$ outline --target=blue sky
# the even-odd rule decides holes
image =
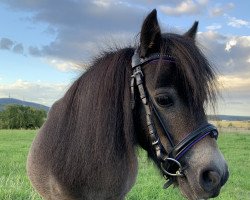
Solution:
[[[155,7],[158,11],[158,18],[163,31],[183,33],[190,27],[195,20],[199,20],[199,31],[197,39],[198,45],[217,68],[219,72],[219,79],[222,96],[218,103],[218,114],[250,115],[250,16],[249,12],[250,1],[237,0],[227,1],[221,0],[217,1],[207,0],[124,0],[119,1],[111,0],[56,0],[52,1],[46,0],[1,0],[0,6],[0,98],[9,96],[49,105],[62,96],[69,86],[99,52],[107,47],[118,43],[122,45],[134,44],[144,18]]]

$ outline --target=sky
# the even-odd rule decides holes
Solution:
[[[236,0],[229,1],[221,0],[116,0],[38,0],[0,0],[0,98],[11,97],[39,103],[50,106],[65,93],[68,88],[86,68],[94,57],[104,50],[117,44],[121,46],[132,45],[136,43],[143,20],[155,7],[158,12],[158,19],[163,32],[175,32],[181,34],[189,29],[196,19],[200,22],[197,38],[197,44],[217,70],[221,96],[218,101],[217,114],[250,116],[250,1]]]

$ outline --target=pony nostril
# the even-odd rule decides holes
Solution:
[[[207,192],[209,192],[215,189],[219,186],[221,181],[221,177],[219,173],[215,171],[209,170],[204,171],[201,175],[201,185],[203,189]]]

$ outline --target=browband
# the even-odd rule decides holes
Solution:
[[[136,67],[144,65],[149,62],[160,59],[171,61],[172,61],[174,62],[174,58],[171,56],[167,54],[162,55],[158,53],[154,53],[152,54],[148,57],[144,58],[140,58],[139,55],[138,50],[135,50],[134,54],[132,58],[132,69],[136,68]]]

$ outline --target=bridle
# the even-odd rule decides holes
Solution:
[[[167,181],[164,186],[164,188],[168,188],[174,181],[174,177],[186,176],[183,171],[183,167],[180,160],[183,156],[188,151],[198,142],[204,138],[209,135],[213,138],[217,139],[218,133],[216,127],[209,123],[203,124],[198,128],[192,132],[187,135],[182,141],[175,145],[173,140],[172,135],[168,130],[161,116],[151,98],[148,92],[144,82],[144,75],[142,70],[142,66],[152,61],[162,59],[167,62],[175,62],[175,60],[172,56],[168,55],[152,54],[145,58],[140,58],[138,51],[136,49],[132,58],[132,72],[130,88],[131,88],[131,105],[133,110],[135,107],[135,93],[138,89],[139,96],[145,110],[146,114],[146,121],[148,129],[149,134],[149,138],[150,144],[160,164],[160,167],[164,177]],[[154,124],[152,117],[152,113],[155,115],[171,146],[170,152],[167,152],[163,146]]]

